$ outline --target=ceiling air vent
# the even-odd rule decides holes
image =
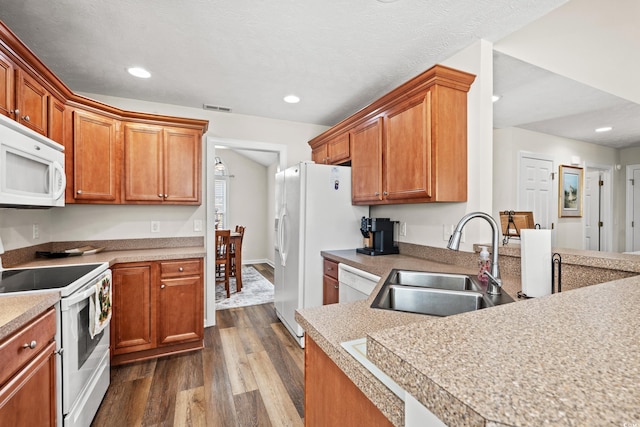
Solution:
[[[229,107],[220,106],[209,104],[203,104],[203,109],[213,111],[226,112],[230,112],[233,110]]]

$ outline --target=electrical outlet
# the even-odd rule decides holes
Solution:
[[[151,221],[151,231],[152,233],[156,233],[160,231],[160,221]]]
[[[194,220],[193,231],[196,232],[201,232],[202,230],[203,224],[201,219],[196,219]]]
[[[37,224],[33,224],[32,233],[32,237],[34,240],[39,239],[39,225]]]
[[[400,236],[406,236],[407,234],[407,226],[406,222],[401,222],[400,227],[400,233],[399,231]]]
[[[453,233],[454,227],[455,226],[451,225],[444,224],[443,227],[443,240],[448,242],[450,238]]]

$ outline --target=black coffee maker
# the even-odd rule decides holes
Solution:
[[[394,225],[395,221],[392,221],[388,218],[370,218],[362,217],[361,222],[361,229],[365,242],[368,242],[365,247],[356,249],[357,252],[373,256],[377,255],[398,254],[400,249],[395,245],[394,232]]]

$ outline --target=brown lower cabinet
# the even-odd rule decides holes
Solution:
[[[344,427],[377,426],[383,427],[392,426],[391,422],[380,411],[344,373],[308,335],[305,338],[305,427],[340,426]]]
[[[113,315],[111,323],[111,340],[112,364],[116,365],[171,354],[203,348],[204,320],[203,285],[203,259],[198,259],[175,260],[117,264],[112,267],[113,277]]]
[[[0,343],[0,426],[56,426],[56,374],[55,343],[54,339],[56,324],[55,311],[51,309],[11,336]]]
[[[327,259],[323,259],[323,305],[333,304],[339,302],[339,292],[338,269],[338,263]]]

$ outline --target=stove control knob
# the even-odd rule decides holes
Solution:
[[[34,340],[29,343],[25,343],[22,347],[22,348],[27,349],[25,348],[35,349],[37,345],[37,342]]]

